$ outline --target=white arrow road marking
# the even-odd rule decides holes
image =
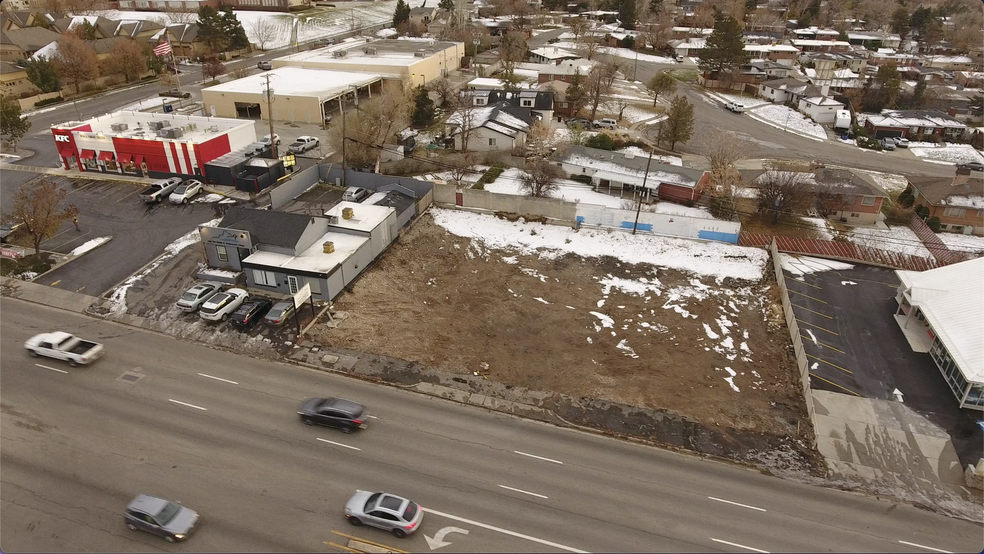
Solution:
[[[452,532],[466,535],[470,532],[465,529],[458,528],[458,527],[449,526],[441,529],[434,535],[434,538],[424,535],[428,545],[432,551],[438,548],[452,544],[451,542],[444,541],[444,539],[447,534]]]
[[[758,552],[764,554],[769,554],[768,551],[762,550],[732,542],[711,538],[711,540],[716,542],[725,544],[739,548],[741,548],[755,552]]]
[[[903,393],[897,388],[896,387],[892,393],[895,398],[898,402],[903,402]]]
[[[951,554],[949,551],[938,549],[931,547],[926,546],[900,540],[897,542],[904,544],[928,550],[942,553],[947,554]]]
[[[359,448],[328,440],[320,438],[317,438],[317,440],[323,442],[350,449],[352,449],[357,451],[361,451],[361,449]]]
[[[61,373],[66,374],[69,372],[59,369],[58,369],[40,364],[34,364],[38,367],[55,371]]]
[[[490,525],[441,512],[428,508],[422,508],[425,512],[458,521],[468,524],[498,532],[511,536],[527,540],[541,544],[564,550],[578,554],[589,554],[587,551],[581,550],[560,544],[548,541]]]
[[[208,411],[207,410],[206,408],[183,402],[172,399],[168,399],[169,401],[170,402],[189,407],[204,411]]]
[[[514,453],[532,458],[550,462],[557,464],[562,464],[564,462],[548,458],[538,456],[526,453],[519,451],[514,451]]]
[[[548,499],[548,497],[543,495],[510,487],[503,485],[497,485],[501,488],[537,497],[545,499]]]
[[[202,373],[198,373],[199,376],[201,376],[219,381],[220,381],[236,385],[240,383],[233,381],[217,377]]]
[[[707,497],[712,500],[720,502],[738,506],[760,511],[765,512],[766,510],[761,508],[749,505],[742,504],[714,497]]]

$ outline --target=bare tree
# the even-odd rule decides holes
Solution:
[[[589,20],[581,17],[575,17],[570,20],[569,25],[571,32],[574,36],[574,42],[577,43],[581,37],[585,35],[591,29],[591,24]]]
[[[171,3],[167,3],[163,11],[166,15],[167,20],[171,23],[185,23],[189,24],[198,22],[198,16],[196,12],[182,9],[178,7],[174,7]]]
[[[474,164],[474,155],[467,153],[464,155],[457,159],[448,161],[451,165],[451,167],[448,171],[448,175],[454,185],[459,186],[463,183],[465,176],[475,173],[472,167]]]
[[[530,196],[546,198],[551,196],[553,192],[558,189],[558,181],[563,175],[559,167],[545,160],[539,159],[526,164],[526,169],[520,179],[520,185],[522,190]]]
[[[241,79],[249,76],[253,68],[249,65],[244,64],[240,64],[228,72],[230,76],[234,79]]]
[[[584,84],[585,95],[587,99],[587,103],[591,108],[591,114],[589,119],[594,119],[596,115],[598,107],[603,97],[609,93],[618,70],[618,66],[613,63],[596,64],[587,75]]]
[[[395,143],[395,134],[409,125],[410,108],[413,104],[399,85],[386,85],[381,94],[365,101],[361,101],[356,109],[346,112],[345,133],[343,138],[341,125],[336,125],[330,138],[333,148],[337,151],[342,151],[342,141],[345,139],[346,163],[351,166],[374,166],[377,171],[383,152],[384,145]]]
[[[59,75],[73,84],[77,95],[81,92],[80,87],[82,82],[95,79],[99,76],[99,66],[96,53],[91,46],[72,33],[67,33],[57,40],[57,49],[54,60]]]
[[[247,21],[246,29],[252,37],[255,44],[263,51],[267,51],[267,45],[279,35],[279,19],[263,17],[261,18],[254,18]]]
[[[499,45],[499,58],[503,65],[503,70],[500,79],[506,83],[506,88],[511,89],[515,89],[522,78],[515,73],[515,67],[516,63],[520,62],[525,58],[527,51],[526,41],[521,33],[515,31],[511,31],[506,33]]]
[[[123,74],[125,82],[129,83],[132,77],[140,78],[140,75],[148,71],[144,49],[133,38],[116,42],[111,51],[108,65],[112,73]]]
[[[36,257],[40,255],[40,244],[46,239],[54,236],[63,222],[77,216],[79,211],[74,205],[62,206],[63,201],[67,195],[67,191],[61,188],[53,181],[45,179],[36,184],[29,183],[22,186],[17,190],[13,199],[13,207],[10,213],[4,217],[5,220],[23,222],[25,231],[32,237]]]
[[[429,89],[438,95],[441,101],[441,106],[450,105],[455,101],[457,90],[452,82],[445,77],[441,77],[429,83]]]
[[[737,139],[733,134],[716,130],[704,134],[700,141],[700,149],[709,163],[713,181],[715,175],[723,176],[730,172],[736,171],[736,164],[747,157],[748,150],[745,142]]]
[[[596,56],[601,45],[597,38],[587,33],[579,43],[578,54],[590,61]]]
[[[771,213],[772,221],[777,223],[781,216],[800,213],[813,204],[813,183],[812,174],[785,169],[771,169],[762,174],[756,181],[758,185],[758,204],[761,211]]]
[[[477,108],[474,104],[472,96],[466,93],[462,93],[456,99],[454,105],[454,113],[448,118],[447,123],[456,128],[456,132],[460,133],[461,151],[467,152],[469,140],[477,119]]]
[[[166,89],[174,88],[178,86],[179,82],[178,76],[170,72],[166,72],[159,75],[158,82]]]
[[[672,16],[668,10],[662,10],[656,14],[650,14],[647,19],[639,24],[640,29],[647,45],[655,50],[660,50],[667,46],[668,41],[673,24]]]
[[[526,136],[526,156],[527,160],[534,159],[544,159],[548,157],[557,146],[557,142],[555,130],[548,124],[539,120],[529,127]]]
[[[587,130],[581,123],[576,123],[568,126],[568,143],[571,145],[583,145],[589,136]]]
[[[814,208],[819,216],[826,219],[838,212],[842,211],[846,208],[843,195],[838,193],[838,191],[819,187],[815,190],[814,199]]]

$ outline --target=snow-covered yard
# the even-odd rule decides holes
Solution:
[[[974,235],[969,235],[943,232],[936,234],[951,250],[976,253],[980,255],[984,254],[984,236]]]
[[[887,229],[861,228],[853,229],[847,239],[854,244],[921,257],[932,257],[916,234],[908,226],[892,226]]]
[[[782,105],[765,104],[758,107],[746,110],[746,115],[763,122],[786,130],[821,140],[826,140],[827,134],[823,127],[795,110]]]
[[[912,154],[916,156],[924,159],[924,161],[949,163],[958,164],[970,162],[984,162],[984,156],[968,144],[958,144],[948,143],[937,146],[931,143],[911,143],[909,149]]]
[[[728,93],[707,91],[706,95],[724,104],[728,102],[738,102],[745,106],[746,110],[769,104],[770,102],[764,99],[754,97]]]

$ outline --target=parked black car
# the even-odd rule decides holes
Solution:
[[[288,320],[294,317],[295,310],[291,299],[279,302],[272,307],[263,319],[266,324],[273,326],[281,326]]]
[[[169,89],[169,90],[159,93],[159,96],[164,97],[173,97],[187,99],[191,97],[191,94],[188,92],[184,92],[177,89]]]
[[[269,312],[272,306],[272,301],[264,298],[258,298],[243,303],[232,315],[229,320],[232,325],[244,329],[251,328]]]
[[[345,433],[350,433],[359,429],[366,429],[368,412],[364,406],[355,402],[338,398],[330,397],[328,398],[314,398],[306,399],[299,407],[297,412],[302,422],[308,425],[317,424],[340,429]]]

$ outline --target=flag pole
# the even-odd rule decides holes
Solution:
[[[178,92],[181,92],[181,88],[180,79],[176,62],[174,57],[174,53],[173,48],[170,44],[169,37],[167,37],[165,32],[166,40],[170,51],[172,63],[174,66],[175,73],[177,84],[177,88]]]

